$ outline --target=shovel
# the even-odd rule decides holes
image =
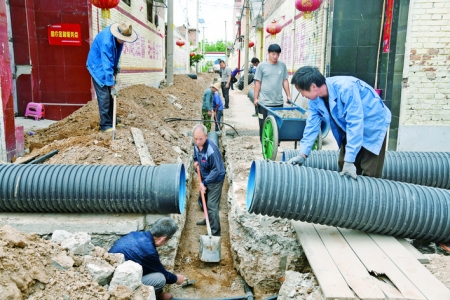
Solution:
[[[203,208],[206,222],[207,230],[208,235],[200,235],[200,260],[206,262],[219,262],[221,258],[221,237],[212,236],[211,231],[207,209],[204,193],[205,192],[201,191],[201,195]],[[199,181],[201,184],[201,175],[200,170],[198,165],[197,170]]]
[[[113,99],[113,115],[112,126],[113,124],[112,130],[113,128],[112,133],[112,140],[115,140],[116,132],[116,106],[117,102],[116,100],[116,96],[114,96]]]

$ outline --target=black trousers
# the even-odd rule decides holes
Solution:
[[[222,94],[225,100],[225,107],[228,108],[229,106],[229,88],[226,88],[226,82],[222,82],[221,84]]]
[[[216,183],[209,183],[206,190],[205,199],[206,202],[209,221],[210,222],[211,232],[213,236],[220,236],[221,234],[220,218],[219,215],[220,202],[224,180]],[[198,200],[201,204],[201,195],[199,192]]]
[[[386,135],[380,151],[381,152],[377,155],[362,147],[358,153],[355,160],[355,164],[357,175],[370,176],[368,177],[381,178],[382,174],[385,156],[386,142]],[[346,142],[345,138],[341,145],[340,152],[338,162],[339,167],[342,172],[344,162],[345,150]]]

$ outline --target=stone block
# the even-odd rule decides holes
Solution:
[[[87,270],[91,275],[93,279],[97,281],[100,285],[105,285],[109,283],[115,270],[111,265],[104,261],[100,259],[96,259],[86,264],[86,268]]]
[[[59,244],[61,244],[62,241],[72,236],[74,234],[64,230],[55,230],[53,233],[51,238],[52,242]]]
[[[51,266],[58,269],[63,270],[67,270],[71,268],[74,264],[74,260],[70,257],[66,255],[66,253],[62,252],[64,253],[60,253],[58,256],[51,259]]]
[[[117,286],[121,285],[126,287],[133,291],[138,288],[141,283],[142,277],[142,267],[138,264],[132,261],[126,261],[126,262],[118,266],[115,271],[109,287],[109,291],[112,292]]]
[[[74,234],[70,237],[66,239],[61,242],[61,246],[65,249],[66,249],[72,252],[76,255],[88,255],[94,250],[94,246],[91,243],[91,239],[89,235],[87,233],[83,232],[79,232]]]

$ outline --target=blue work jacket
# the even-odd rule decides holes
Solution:
[[[223,102],[218,92],[215,92],[213,96],[213,108],[215,111],[219,111],[223,110]]]
[[[97,34],[97,35],[92,43],[87,59],[86,66],[92,77],[101,87],[105,86],[115,86],[114,75],[117,70],[118,64],[123,47],[123,44],[119,44],[116,39],[112,34],[110,30],[110,25]]]
[[[344,160],[348,162],[354,162],[358,153],[362,147],[378,156],[391,121],[391,113],[374,89],[366,83],[354,77],[348,76],[335,76],[326,78],[326,83],[328,91],[328,98],[331,117],[323,99],[319,97],[313,100],[309,100],[309,114],[304,131],[303,137],[300,143],[300,152],[308,156],[320,129],[321,121],[328,121],[332,132],[340,148],[345,137],[347,142],[345,150]]]
[[[220,151],[214,142],[210,142],[207,138],[202,150],[200,151],[197,145],[194,145],[194,153],[193,157],[194,161],[199,163],[200,170],[202,178],[202,182],[206,187],[211,183],[216,183],[221,181],[225,178],[226,173],[222,158]]]
[[[142,266],[144,276],[148,274],[157,272],[163,274],[166,279],[167,284],[174,284],[178,279],[176,275],[166,270],[160,260],[152,234],[148,231],[134,231],[124,236],[117,241],[115,243],[109,251],[109,253],[122,253],[127,261],[130,260],[135,262]]]
[[[204,92],[204,94],[202,100],[202,110],[205,110],[210,111],[214,108],[212,108],[213,98],[213,93],[211,89],[212,88],[207,88]]]

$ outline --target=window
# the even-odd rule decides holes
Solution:
[[[129,6],[131,6],[131,0],[122,0],[122,2],[123,2]]]
[[[153,0],[147,0],[147,20],[152,23],[153,23]]]

